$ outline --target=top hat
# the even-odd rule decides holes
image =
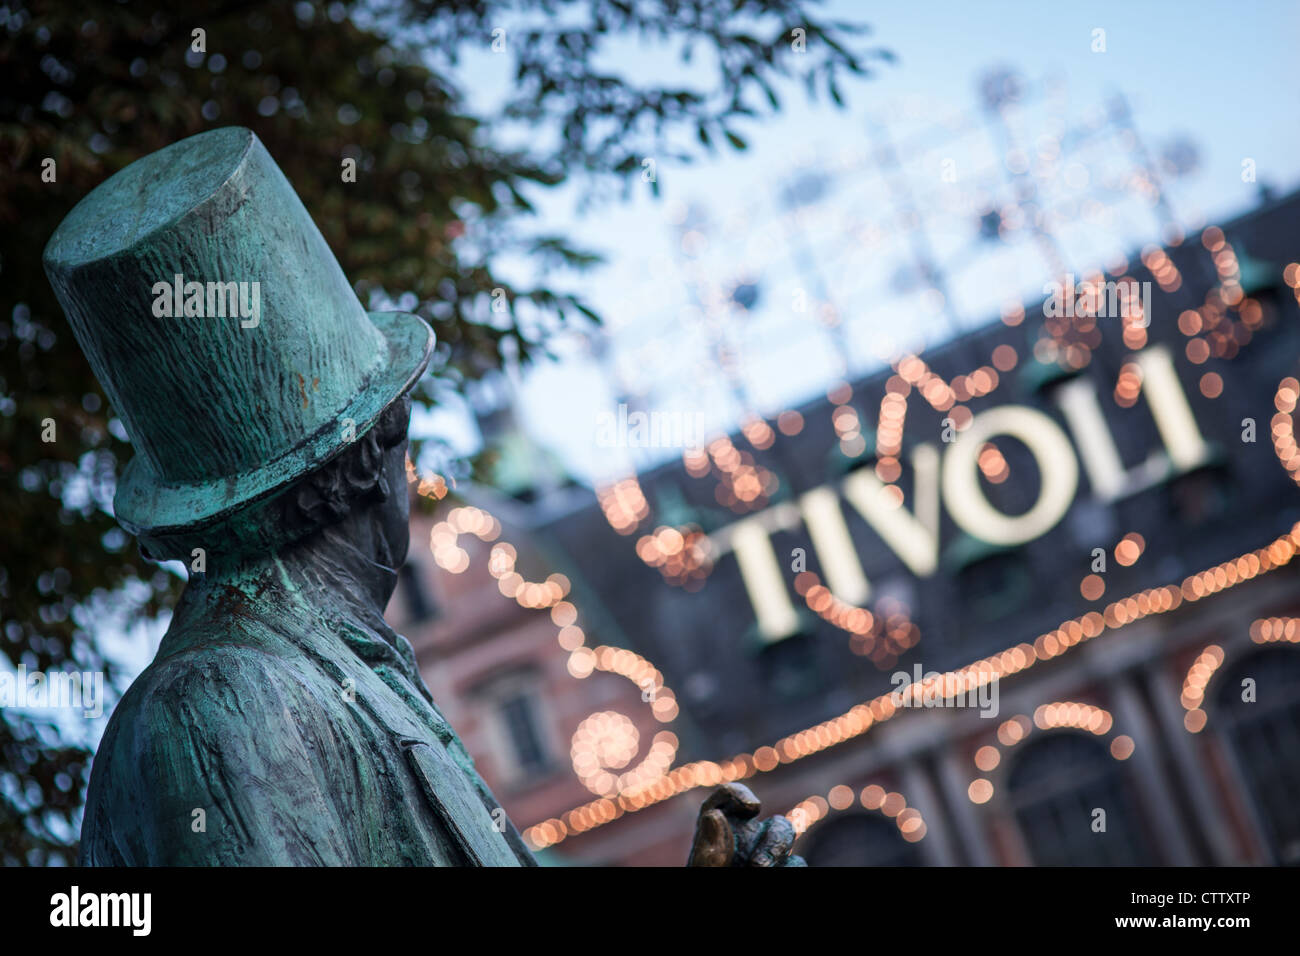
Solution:
[[[160,540],[217,523],[276,493],[321,465],[363,434],[418,378],[429,360],[435,336],[420,317],[404,313],[367,313],[305,208],[259,139],[247,128],[227,127],[195,135],[135,161],[87,194],[58,226],[43,254],[46,273],[88,362],[124,425],[136,453],[120,475],[114,503],[117,520],[143,539]]]

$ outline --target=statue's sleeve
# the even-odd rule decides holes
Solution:
[[[143,865],[354,865],[363,855],[356,829],[358,780],[367,772],[331,731],[346,706],[260,649],[226,644],[174,655],[130,690],[119,707],[129,707],[132,719],[119,722],[126,734],[111,728],[109,763],[100,779],[93,771],[83,838],[84,862]]]

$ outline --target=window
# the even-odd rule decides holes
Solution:
[[[1244,787],[1256,811],[1273,864],[1300,865],[1300,803],[1296,796],[1300,791],[1300,650],[1287,647],[1272,647],[1247,656],[1225,673],[1215,695],[1216,712],[1211,714],[1211,724],[1229,745]],[[1253,700],[1243,700],[1243,680],[1253,679]]]
[[[539,673],[526,667],[493,676],[473,692],[488,738],[487,742],[502,783],[508,786],[525,786],[557,769],[556,744]]]
[[[914,866],[922,864],[917,845],[906,842],[893,821],[879,815],[864,813],[849,813],[836,816],[812,828],[803,838],[796,850],[804,857],[809,866],[830,867],[893,866]]]
[[[534,776],[546,771],[550,764],[537,719],[535,702],[531,695],[521,692],[515,692],[502,700],[498,706],[500,717],[505,727],[520,776]]]
[[[1093,736],[1063,729],[1032,740],[1016,753],[1008,777],[1009,799],[1034,864],[1048,866],[1077,865],[1158,865],[1156,857],[1144,834],[1148,830],[1140,819],[1125,778],[1125,767],[1111,757],[1105,744]],[[1096,809],[1105,810],[1105,831],[1093,830]]]

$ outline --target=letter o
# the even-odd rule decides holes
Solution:
[[[945,452],[942,480],[943,496],[951,517],[963,530],[991,544],[1007,546],[1018,545],[1042,535],[1056,525],[1069,509],[1077,490],[1078,466],[1071,444],[1059,426],[1044,413],[1022,406],[1002,406],[975,415],[971,424]],[[1022,515],[1008,516],[993,507],[981,490],[977,476],[977,459],[984,442],[994,435],[1008,435],[1022,441],[1033,455],[1040,474],[1039,496],[1033,507]]]

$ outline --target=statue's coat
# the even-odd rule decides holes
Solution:
[[[342,577],[313,565],[303,580],[274,558],[213,583],[191,582],[155,659],[125,694],[110,721],[95,761],[82,834],[81,863],[92,865],[532,865],[535,861],[481,779],[462,744],[436,707],[418,673],[410,645],[374,611],[347,599]]]

